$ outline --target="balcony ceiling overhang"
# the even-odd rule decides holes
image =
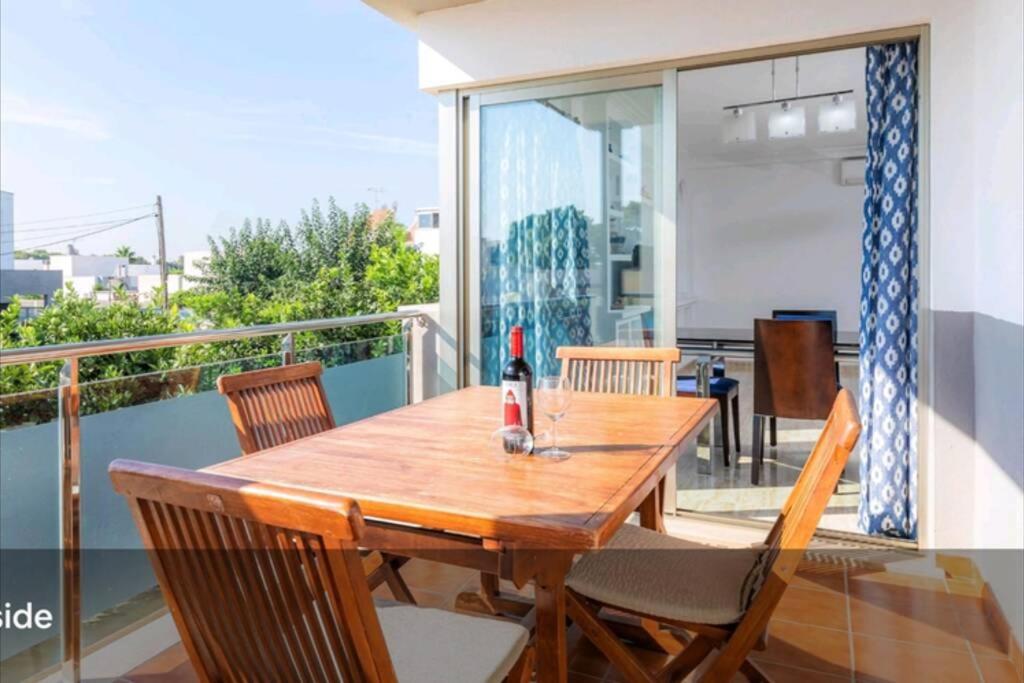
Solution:
[[[395,21],[404,25],[411,25],[419,15],[426,13],[480,2],[482,0],[363,0],[364,3],[380,12]]]

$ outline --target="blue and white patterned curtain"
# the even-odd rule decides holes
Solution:
[[[918,109],[917,42],[908,42],[867,47],[866,78],[868,135],[865,180],[863,251],[860,310],[860,410],[863,427],[861,438],[859,523],[863,532],[916,539],[918,304],[918,238],[917,231],[918,161]]]
[[[589,264],[588,221],[582,212],[573,205],[528,216],[509,225],[507,237],[500,245],[499,288],[500,292],[498,357],[484,362],[484,384],[498,383],[501,368],[508,361],[509,349],[506,341],[513,325],[524,326],[524,353],[536,377],[559,374],[560,366],[555,354],[557,347],[564,345],[593,345],[589,307]]]

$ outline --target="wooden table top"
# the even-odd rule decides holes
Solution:
[[[677,460],[683,446],[694,439],[718,409],[714,399],[647,397],[577,392],[567,413],[559,423],[558,444],[573,453],[570,459],[558,462],[532,457],[518,457],[503,463],[490,436],[501,426],[500,394],[496,387],[471,387],[369,418],[316,435],[206,468],[208,472],[341,494],[357,500],[365,516],[418,525],[524,545],[580,550],[602,546]],[[538,415],[536,428],[540,433],[551,426],[546,417]]]

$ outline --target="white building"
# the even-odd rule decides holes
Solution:
[[[413,222],[409,229],[410,241],[424,253],[435,255],[440,254],[440,213],[437,207],[416,209]]]
[[[14,258],[14,240],[13,193],[0,190],[0,270],[11,270],[15,269]]]

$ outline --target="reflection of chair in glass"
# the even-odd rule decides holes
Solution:
[[[226,397],[243,455],[248,455],[269,448],[332,429],[336,426],[321,380],[323,369],[319,362],[312,361],[231,375],[221,375],[217,381],[218,391]],[[374,552],[366,556],[367,567],[375,567],[370,576],[373,588],[386,581],[394,597],[405,602],[414,603],[410,589],[397,571],[407,560],[401,557],[385,555]]]
[[[759,319],[754,321],[754,400],[753,441],[751,482],[758,484],[764,451],[764,430],[766,418],[775,417],[798,419],[825,419],[835,399],[838,387],[834,377],[834,352],[831,322],[824,320],[771,320]]]
[[[727,682],[741,671],[748,680],[769,680],[747,657],[753,648],[764,649],[769,620],[781,600],[810,541],[861,431],[853,394],[845,390],[836,397],[825,427],[762,547],[731,549],[704,545],[627,524],[620,529],[605,548],[581,557],[566,579],[567,615],[629,681],[682,680],[718,649],[718,654],[701,677],[701,681]],[[644,629],[671,657],[657,672],[651,672],[619,638],[616,629],[627,624],[604,619],[601,612],[605,607],[641,617]]]
[[[529,631],[517,624],[408,605],[375,605],[357,548],[366,526],[355,501],[342,497],[146,463],[116,460],[109,466],[114,489],[127,500],[183,644],[199,680],[208,681],[476,681],[480,683],[502,680],[524,683],[530,679],[532,649],[528,648]]]

